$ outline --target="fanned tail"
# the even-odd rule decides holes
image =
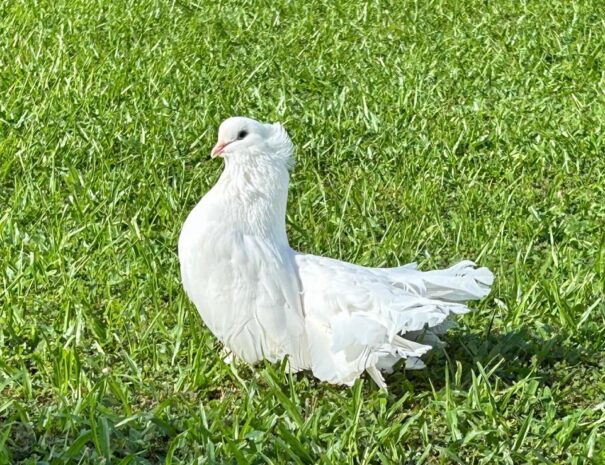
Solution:
[[[475,268],[472,262],[464,261],[444,270],[419,271],[414,264],[393,268],[367,268],[323,257],[300,254],[295,256],[303,286],[303,303],[306,310],[306,334],[309,342],[311,367],[316,377],[329,382],[350,385],[365,370],[382,389],[386,387],[381,372],[391,370],[399,360],[405,359],[407,369],[419,369],[424,367],[421,357],[440,342],[437,336],[451,327],[450,316],[470,312],[464,301],[481,299],[489,293],[494,275],[486,268]]]
[[[486,267],[476,268],[474,262],[466,260],[442,270],[418,271],[415,263],[396,268],[382,269],[371,269],[376,273],[388,277],[394,286],[410,291],[424,300],[425,305],[421,306],[411,315],[407,313],[392,312],[392,318],[400,332],[390,343],[391,350],[379,358],[373,370],[367,371],[379,386],[383,387],[382,376],[376,376],[382,371],[389,372],[397,361],[402,358],[406,358],[406,369],[421,369],[425,366],[420,357],[424,355],[431,348],[445,345],[438,336],[457,325],[451,316],[471,311],[463,302],[482,299],[489,294],[494,277],[491,271]],[[398,321],[401,316],[407,321]]]

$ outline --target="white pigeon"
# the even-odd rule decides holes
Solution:
[[[413,264],[392,268],[368,268],[329,258],[298,252],[289,247],[285,221],[290,167],[293,159],[293,144],[281,124],[264,124],[245,117],[232,117],[223,122],[219,128],[218,141],[210,155],[225,159],[225,167],[218,181],[194,208],[186,220],[179,239],[178,250],[184,288],[207,326],[234,356],[252,365],[264,359],[275,362],[287,356],[290,370],[310,369],[317,378],[330,383],[351,385],[365,370],[382,389],[386,387],[381,371],[389,371],[400,359],[406,359],[406,368],[423,368],[421,356],[431,349],[437,335],[447,328],[448,316],[470,311],[463,301],[483,298],[489,293],[494,275],[486,268],[475,268],[471,261],[463,261],[447,269],[422,272]]]

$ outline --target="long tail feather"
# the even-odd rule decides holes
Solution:
[[[456,302],[471,300],[478,300],[488,295],[490,291],[490,287],[493,283],[494,277],[491,271],[484,267],[478,268],[474,268],[474,263],[470,261],[463,261],[451,267],[443,270],[437,270],[422,272],[422,278],[425,283],[427,296],[433,298]]]

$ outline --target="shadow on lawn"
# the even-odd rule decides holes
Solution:
[[[390,393],[400,395],[409,388],[409,383],[413,384],[413,389],[418,391],[444,388],[445,382],[444,369],[449,360],[452,378],[456,369],[456,361],[462,365],[462,386],[468,386],[471,382],[471,370],[477,371],[477,362],[488,369],[503,360],[493,374],[506,382],[513,383],[533,373],[545,384],[551,384],[559,377],[557,364],[572,365],[579,363],[590,363],[590,356],[580,347],[570,342],[568,336],[558,334],[546,339],[538,337],[530,331],[525,325],[517,330],[503,334],[493,333],[486,337],[481,334],[458,334],[442,338],[448,343],[444,349],[434,348],[426,359],[427,369],[415,371],[405,371],[402,367],[386,378]]]

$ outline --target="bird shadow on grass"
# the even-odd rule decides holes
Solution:
[[[445,337],[446,347],[433,349],[425,361],[427,366],[424,370],[405,370],[400,368],[386,378],[390,393],[396,396],[404,394],[408,390],[421,391],[442,389],[446,384],[445,369],[451,370],[452,379],[458,363],[462,366],[462,387],[468,387],[472,381],[471,370],[477,371],[479,363],[482,367],[496,367],[493,374],[505,382],[512,384],[530,375],[536,377],[543,383],[549,385],[557,381],[561,376],[561,370],[556,367],[562,364],[568,366],[580,363],[590,363],[591,357],[586,351],[570,342],[568,336],[559,334],[547,338],[543,338],[530,331],[528,327],[523,326],[518,329],[504,333],[492,333],[488,335],[473,333],[463,334],[459,333]]]

